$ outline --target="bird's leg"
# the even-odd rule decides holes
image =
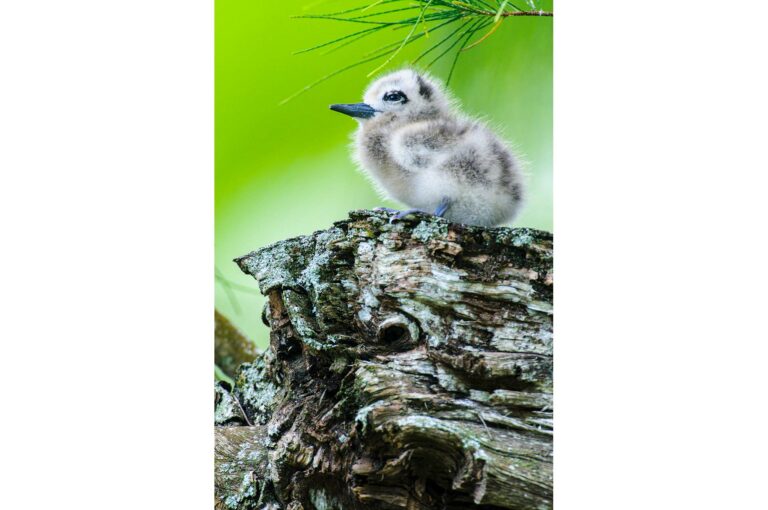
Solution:
[[[399,210],[386,207],[378,207],[373,210],[377,211],[390,213],[393,215],[390,219],[389,223],[392,223],[393,221],[402,219],[407,216],[414,213],[419,213],[428,214],[427,212],[420,209],[409,209],[401,211]]]
[[[392,223],[397,220],[401,220],[411,214],[417,213],[428,214],[428,212],[421,209],[414,208],[401,211],[384,207],[379,207],[374,210],[394,213],[389,222]],[[438,217],[442,217],[448,209],[451,203],[450,198],[444,197],[438,205],[432,214]]]
[[[411,214],[418,213],[424,213],[429,214],[424,211],[420,209],[414,209],[409,209],[401,211],[398,211],[390,218],[389,223],[393,223],[396,220],[400,220]]]
[[[438,205],[433,214],[438,217],[443,217],[445,213],[451,205],[451,200],[447,197],[443,197],[441,201]]]

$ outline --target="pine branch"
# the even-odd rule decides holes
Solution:
[[[536,0],[525,0],[530,9],[523,9],[508,0],[379,0],[345,10],[322,14],[295,15],[296,19],[318,20],[367,25],[364,29],[298,51],[294,54],[306,53],[325,48],[325,54],[353,45],[363,39],[388,29],[395,31],[407,29],[407,34],[402,38],[364,54],[359,60],[334,71],[306,86],[282,101],[282,105],[323,82],[342,73],[366,63],[382,59],[384,60],[366,74],[370,77],[392,64],[405,47],[448,25],[461,21],[460,27],[422,51],[409,63],[414,64],[448,43],[447,49],[443,51],[425,67],[429,68],[458,46],[450,68],[447,81],[453,76],[460,53],[484,42],[498,30],[504,19],[518,17],[553,17],[553,13],[536,8]],[[478,38],[477,32],[489,26],[490,30]],[[408,14],[418,10],[417,16]]]

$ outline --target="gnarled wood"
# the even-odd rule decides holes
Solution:
[[[357,211],[328,230],[280,242],[236,260],[243,271],[255,277],[268,300],[265,316],[271,328],[270,347],[258,360],[242,367],[233,390],[220,382],[217,391],[217,503],[221,508],[342,509],[548,509],[552,503],[552,234],[529,229],[483,228],[451,224],[439,218],[424,215],[390,225],[384,213]]]

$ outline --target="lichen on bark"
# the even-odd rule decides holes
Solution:
[[[242,365],[233,389],[220,383],[217,392],[217,504],[220,508],[341,509],[445,509],[472,508],[543,509],[552,507],[552,235],[525,228],[483,228],[455,224],[424,214],[391,225],[383,212],[357,211],[328,229],[271,245],[235,260],[242,270],[256,278],[268,301],[264,316],[271,330],[269,347],[254,363]]]

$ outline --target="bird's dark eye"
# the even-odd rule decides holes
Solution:
[[[393,92],[388,92],[383,96],[383,100],[387,102],[403,102],[403,103],[407,102],[407,98],[403,92],[399,91],[391,91]]]

